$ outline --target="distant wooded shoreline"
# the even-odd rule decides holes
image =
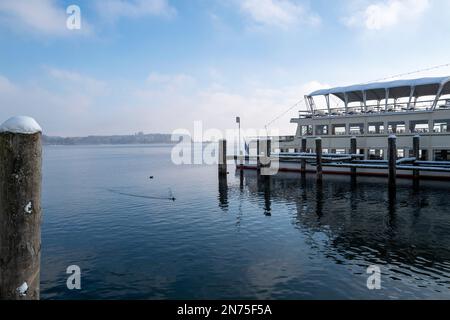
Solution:
[[[112,144],[110,145],[119,144],[141,144],[164,143],[168,143],[172,144],[178,141],[171,141],[172,134],[147,134],[139,133],[132,135],[122,135],[100,136],[96,136],[92,135],[83,137],[69,137],[49,136],[43,135],[43,143],[46,145],[91,145]]]

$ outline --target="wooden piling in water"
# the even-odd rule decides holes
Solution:
[[[256,142],[257,144],[257,170],[258,174],[260,173],[261,169],[261,150],[260,141],[258,138]]]
[[[357,152],[357,138],[354,136],[352,136],[350,140],[350,154],[356,154]],[[356,168],[351,168],[351,170],[350,170],[352,175],[356,175]]]
[[[41,128],[33,119],[26,117],[13,117],[0,126],[0,300],[39,300],[41,237],[41,169],[42,161]]]
[[[318,179],[322,179],[322,139],[319,137],[317,137],[315,141],[316,145],[316,174]]]
[[[396,136],[394,135],[390,135],[388,139],[388,172],[389,184],[395,184],[396,182],[396,169],[397,153],[396,140]]]
[[[420,155],[419,156],[420,142],[420,137],[419,135],[415,135],[413,138],[413,157],[415,157],[417,161],[421,160],[419,159]],[[420,171],[418,170],[413,170],[413,179],[415,180],[419,179]]]
[[[267,168],[270,168],[271,164],[271,141],[272,140],[269,139],[265,140],[265,157],[264,161],[263,166]]]
[[[302,138],[301,141],[301,151],[302,153],[306,153],[307,149],[307,140],[306,138]],[[301,172],[306,172],[306,161],[307,160],[303,159],[301,161]]]
[[[227,141],[225,140],[219,140],[219,155],[218,172],[219,176],[227,175]]]

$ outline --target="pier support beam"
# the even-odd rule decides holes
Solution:
[[[219,140],[219,155],[218,172],[219,176],[222,176],[227,175],[227,141],[225,140]]]
[[[413,157],[417,158],[416,159],[416,161],[420,160],[419,157],[420,157],[419,153],[420,145],[420,137],[419,135],[415,135],[413,138]],[[413,176],[414,180],[418,180],[419,178],[419,170],[413,170]]]
[[[397,155],[396,136],[394,135],[390,135],[388,139],[388,170],[389,184],[391,185],[395,185],[396,183],[396,167]]]
[[[356,154],[357,152],[357,138],[354,136],[352,136],[350,140],[350,154]],[[351,170],[350,170],[352,175],[356,175],[356,168],[351,168]]]
[[[0,126],[0,300],[39,300],[41,237],[41,168],[42,162],[41,129],[33,119],[28,117],[13,117]]]
[[[301,151],[302,153],[306,153],[307,145],[307,139],[303,137],[301,140]],[[304,173],[306,172],[306,161],[307,160],[303,159],[301,161],[301,172]]]
[[[316,171],[317,179],[322,179],[322,139],[319,137],[317,137],[315,141],[316,145]]]

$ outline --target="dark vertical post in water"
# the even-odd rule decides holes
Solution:
[[[301,141],[301,153],[306,153],[307,145],[307,139],[303,137]],[[306,172],[306,161],[307,160],[303,159],[301,161],[301,171],[302,173]]]
[[[269,139],[267,139],[266,152],[267,157],[269,157],[270,159],[271,153],[271,140]]]
[[[40,266],[41,238],[41,166],[42,162],[41,129],[33,119],[26,117],[13,117],[0,126],[0,300],[39,300]]]
[[[242,170],[241,169],[239,174],[240,174],[239,182],[240,180],[240,189],[242,190],[244,186],[244,171]]]
[[[271,158],[270,160],[271,154],[271,141],[268,137],[266,141],[265,139],[265,153],[263,166],[266,168],[270,168],[271,164]]]
[[[350,140],[350,154],[356,154],[357,152],[357,138],[354,136],[352,136]],[[351,168],[351,173],[352,175],[356,175],[356,168]]]
[[[395,185],[396,181],[396,169],[397,153],[396,140],[396,136],[394,135],[390,135],[388,139],[388,170],[389,184],[391,185]]]
[[[219,140],[219,157],[218,170],[219,176],[227,175],[227,144],[226,140]]]
[[[420,139],[420,137],[419,135],[415,135],[413,138],[413,157],[415,157],[417,162],[419,159]],[[419,170],[413,170],[413,176],[414,180],[418,180],[419,178]]]
[[[271,176],[266,176],[263,181],[264,185],[264,212],[265,216],[271,216]]]
[[[228,191],[227,176],[226,174],[224,175],[219,175],[218,183],[219,199],[219,207],[225,211],[229,210],[228,209]]]
[[[260,141],[261,140],[257,139],[257,171],[259,175],[261,168],[261,154]]]
[[[317,137],[315,141],[316,145],[316,174],[318,179],[322,179],[322,139],[319,137]]]
[[[323,184],[322,179],[318,179],[316,182],[316,190],[315,194],[316,198],[316,213],[319,218],[321,218],[323,215],[323,208],[324,200],[323,202],[324,196],[323,192],[324,192],[323,188]]]

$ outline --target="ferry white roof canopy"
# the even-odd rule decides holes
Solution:
[[[398,80],[386,82],[377,82],[343,87],[339,87],[328,89],[317,90],[308,95],[309,97],[320,96],[333,95],[345,102],[345,96],[347,96],[347,102],[361,102],[365,100],[381,100],[386,98],[386,94],[388,93],[390,98],[395,98],[410,97],[412,93],[414,97],[425,96],[450,94],[450,76],[448,77],[433,77],[405,80]],[[415,91],[411,91],[413,87]],[[364,100],[364,94],[366,95]]]

